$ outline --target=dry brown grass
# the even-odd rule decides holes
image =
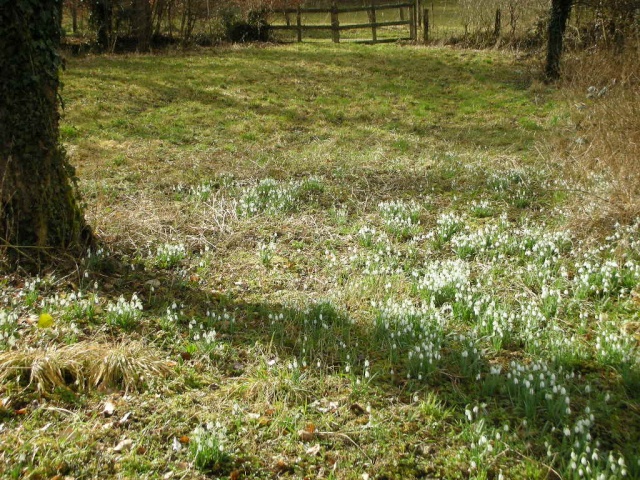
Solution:
[[[80,342],[73,345],[26,351],[9,351],[0,353],[0,384],[18,376],[28,380],[29,384],[41,392],[49,392],[60,387],[69,387],[81,389],[94,388],[123,388],[128,391],[137,390],[154,378],[165,378],[172,373],[171,365],[165,360],[161,359],[153,349],[138,342],[125,343],[114,345],[89,342]]]
[[[640,216],[640,64],[636,61],[640,54],[640,43],[628,46],[624,52],[616,55],[610,51],[585,52],[566,60],[565,85],[569,100],[575,105],[574,123],[576,127],[575,136],[565,147],[567,166],[572,177],[580,180],[589,194],[587,198],[580,198],[576,209],[580,223],[591,227],[596,224],[627,223]]]

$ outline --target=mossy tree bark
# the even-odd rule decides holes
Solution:
[[[560,63],[563,47],[563,39],[567,23],[571,10],[573,4],[573,0],[552,0],[548,33],[547,57],[545,70],[546,78],[551,81],[556,80],[560,77]]]
[[[63,252],[78,252],[91,236],[75,194],[74,172],[59,141],[59,72],[62,67],[62,60],[58,53],[61,31],[61,12],[62,0],[0,0],[0,126],[0,244],[4,246],[11,260],[45,262]]]

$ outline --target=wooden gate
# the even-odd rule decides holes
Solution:
[[[340,43],[341,33],[348,30],[363,30],[370,31],[370,38],[349,40],[353,42],[371,43],[394,42],[400,40],[407,40],[416,41],[418,28],[417,0],[408,0],[402,3],[386,4],[376,4],[376,0],[371,0],[370,4],[365,6],[343,7],[338,7],[335,0],[330,8],[301,8],[278,10],[275,14],[284,14],[284,22],[280,24],[270,22],[269,29],[274,30],[285,30],[297,32],[297,42],[302,42],[304,37],[313,32],[331,31],[331,38],[334,43]],[[388,29],[388,27],[403,27],[408,27],[408,36],[392,38],[386,38],[380,35],[380,29]],[[345,14],[356,14],[363,12],[367,13],[367,22],[352,23],[341,21],[341,15],[344,19]],[[303,22],[303,18],[309,14],[320,15],[324,14],[326,18],[330,18],[330,23],[311,23]],[[395,10],[399,14],[397,19],[389,21],[377,21],[377,13]],[[293,16],[296,22],[291,21]]]

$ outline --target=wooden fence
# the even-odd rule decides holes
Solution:
[[[386,4],[376,4],[375,0],[371,0],[370,5],[351,7],[338,7],[335,0],[330,8],[302,8],[277,10],[285,15],[286,25],[272,24],[268,27],[272,30],[287,30],[297,32],[297,42],[302,42],[304,32],[330,30],[333,43],[340,43],[340,31],[365,29],[371,31],[371,39],[354,41],[358,42],[371,43],[394,42],[398,40],[416,40],[418,35],[418,0],[408,0],[402,3]],[[378,29],[388,27],[395,27],[398,26],[409,26],[409,36],[402,38],[379,38]],[[365,23],[340,23],[340,14],[353,13],[367,12],[369,21]],[[330,15],[331,20],[330,24],[303,24],[302,19],[304,14],[321,14]],[[400,20],[386,21],[377,21],[375,13],[387,10],[396,10],[400,12]],[[295,24],[289,20],[291,15],[295,15]],[[408,18],[404,19],[404,13],[408,9]]]

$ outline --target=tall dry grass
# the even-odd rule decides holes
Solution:
[[[582,225],[593,226],[597,224],[628,223],[640,217],[640,61],[640,41],[636,40],[627,44],[624,50],[616,52],[612,49],[594,49],[566,56],[563,85],[568,100],[572,103],[574,129],[571,140],[565,143],[563,154],[569,174],[580,182],[585,194],[576,204],[577,218]]]

